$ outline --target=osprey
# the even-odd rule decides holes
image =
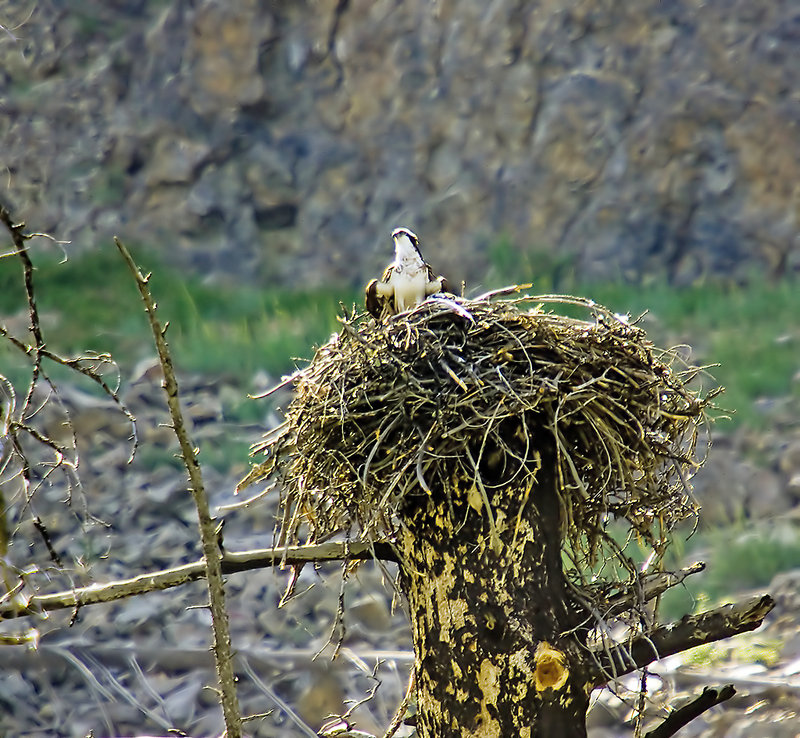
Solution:
[[[445,277],[435,277],[432,268],[424,261],[419,248],[419,240],[413,232],[406,228],[400,227],[391,232],[395,248],[395,260],[385,271],[380,281],[372,279],[366,289],[366,308],[378,321],[386,316],[409,310],[420,304],[430,295],[449,290]]]

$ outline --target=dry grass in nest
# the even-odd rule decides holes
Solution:
[[[429,300],[411,311],[378,324],[362,315],[344,319],[341,333],[319,348],[309,366],[294,376],[295,396],[287,410],[285,422],[254,448],[254,455],[267,455],[245,479],[246,484],[269,478],[282,489],[284,515],[281,540],[293,543],[306,529],[311,542],[354,524],[368,541],[392,533],[396,514],[417,495],[448,489],[454,474],[484,482],[489,491],[535,475],[543,444],[555,449],[568,557],[573,560],[572,575],[587,587],[593,569],[595,582],[610,583],[620,578],[620,564],[631,572],[631,559],[623,552],[625,535],[647,546],[659,560],[673,526],[696,512],[686,482],[696,466],[696,442],[707,401],[686,387],[699,370],[676,365],[674,355],[654,348],[642,330],[589,301],[559,295],[503,300]],[[589,321],[546,312],[544,304],[560,303],[587,308]],[[488,445],[494,450],[494,468],[502,469],[501,480],[486,478],[479,453]],[[624,522],[623,542],[616,541],[609,531],[610,520]]]

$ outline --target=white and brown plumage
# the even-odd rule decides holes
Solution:
[[[395,260],[385,271],[380,281],[375,279],[371,280],[366,289],[366,308],[378,321],[387,316],[409,310],[420,304],[430,295],[448,290],[447,281],[443,276],[436,277],[430,265],[425,262],[419,248],[419,241],[416,235],[408,229],[401,227],[392,232],[395,250]]]

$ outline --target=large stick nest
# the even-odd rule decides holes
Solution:
[[[674,354],[656,350],[639,328],[591,302],[568,297],[546,296],[493,302],[488,299],[428,300],[414,310],[378,323],[362,315],[344,319],[342,332],[318,349],[310,365],[294,376],[295,396],[287,410],[285,422],[254,447],[254,455],[267,457],[253,468],[242,486],[267,478],[282,489],[284,515],[281,540],[295,543],[302,536],[314,541],[355,524],[369,541],[394,532],[397,515],[418,496],[448,489],[454,478],[477,480],[490,496],[502,485],[512,490],[515,480],[533,479],[541,462],[540,448],[553,448],[568,552],[577,570],[595,567],[599,551],[631,565],[611,521],[619,521],[660,558],[672,527],[696,511],[686,482],[698,463],[695,458],[697,436],[707,401],[686,386],[699,370],[676,364]],[[546,312],[544,305],[557,302],[586,307],[588,321]],[[493,454],[491,479],[487,474],[486,448]]]

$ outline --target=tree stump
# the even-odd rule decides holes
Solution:
[[[494,518],[493,531],[471,479],[456,480],[449,491],[427,494],[401,512],[401,532],[396,540],[402,563],[400,586],[408,601],[414,642],[417,695],[417,729],[423,738],[446,736],[585,736],[585,718],[589,698],[586,635],[593,618],[572,593],[561,566],[560,511],[552,451],[546,455],[536,478],[499,488],[490,500]]]

